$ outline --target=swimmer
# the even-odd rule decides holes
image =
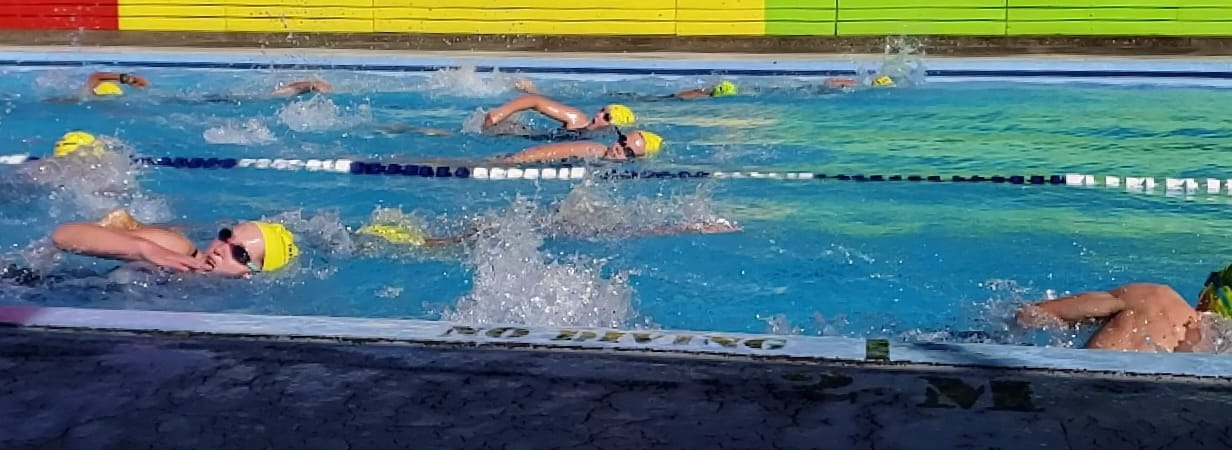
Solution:
[[[574,159],[591,160],[595,159],[618,162],[622,162],[655,156],[662,150],[663,138],[657,134],[643,130],[632,131],[627,134],[620,132],[619,128],[614,128],[619,137],[613,144],[607,145],[593,141],[566,142],[547,144],[529,148],[515,154],[498,158],[498,162],[515,164],[526,163],[549,162]]]
[[[693,99],[726,97],[738,94],[739,90],[733,82],[724,79],[709,89],[692,89],[665,95],[645,95],[629,93],[615,93],[610,95],[635,98],[644,101],[651,101],[671,99],[680,99],[689,100]],[[530,79],[521,78],[515,81],[514,88],[529,94],[543,95]]]
[[[146,264],[179,272],[209,273],[226,277],[249,277],[254,274],[274,272],[283,268],[297,256],[299,251],[293,234],[282,224],[254,221],[240,222],[234,226],[220,229],[216,237],[202,252],[182,233],[172,227],[148,225],[138,222],[123,210],[115,210],[97,223],[81,222],[61,225],[52,232],[51,239],[55,246],[61,250],[94,257]]]
[[[89,78],[86,84],[86,91],[93,96],[101,97],[120,96],[125,93],[121,85],[127,85],[139,88],[147,87],[149,83],[145,78],[137,75],[126,73],[104,72],[94,72]]]
[[[826,87],[835,88],[853,88],[859,86],[859,82],[855,78],[845,77],[839,78],[829,78],[824,83]],[[871,82],[871,86],[880,88],[896,86],[895,81],[890,77],[885,75],[881,75],[873,78]]]
[[[551,140],[575,140],[584,139],[597,133],[605,131],[613,126],[624,126],[632,124],[636,121],[636,116],[626,105],[610,104],[603,107],[592,117],[588,116],[580,110],[553,100],[541,95],[526,94],[508,102],[488,112],[484,116],[481,128],[485,134],[496,135],[534,135],[524,126],[506,121],[513,115],[521,111],[534,110],[560,122],[560,128],[552,132]]]
[[[1197,306],[1193,307],[1170,286],[1146,283],[1127,284],[1106,292],[1088,292],[1020,307],[1016,319],[1021,326],[1034,328],[1061,327],[1089,320],[1103,321],[1102,327],[1085,343],[1085,348],[1145,352],[1193,352],[1201,344],[1216,337],[1202,336],[1202,320],[1232,317],[1232,264],[1218,272],[1211,272],[1199,296]]]
[[[292,82],[277,88],[271,94],[276,97],[289,97],[301,95],[308,93],[328,93],[332,92],[332,86],[323,80],[317,79],[311,80],[304,80]]]

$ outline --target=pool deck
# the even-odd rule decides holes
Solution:
[[[0,376],[0,448],[189,448],[451,448],[838,448],[1167,449],[1226,448],[1232,444],[1232,427],[1223,419],[1232,404],[1232,361],[1198,355],[1144,355],[1113,352],[955,344],[892,344],[854,339],[707,333],[661,330],[630,331],[520,327],[474,327],[443,322],[13,307],[0,310]]]

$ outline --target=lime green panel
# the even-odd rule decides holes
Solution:
[[[1014,8],[1020,7],[1073,8],[1098,7],[1176,7],[1189,4],[1196,0],[1008,0],[1007,7]],[[1219,0],[1205,0],[1209,1],[1221,1]]]
[[[767,10],[777,8],[793,8],[816,9],[834,9],[836,6],[836,0],[765,0],[765,7]]]
[[[913,21],[886,21],[844,22],[840,21],[837,25],[838,36],[871,35],[900,35],[904,34],[921,35],[974,35],[989,36],[1004,35],[1006,30],[1006,24],[1002,21],[933,22]]]
[[[1178,15],[1178,20],[1185,21],[1213,21],[1232,20],[1232,4],[1224,8],[1188,8],[1180,9]],[[1232,35],[1232,23],[1230,23],[1227,30],[1225,30],[1226,34]]]
[[[951,21],[1004,20],[1006,12],[1003,8],[882,8],[878,9],[840,9],[838,13],[838,21],[888,21],[892,20],[919,21]]]
[[[1120,36],[1143,35],[1227,35],[1232,24],[1228,22],[1180,22],[1166,21],[1152,22],[1116,21],[1038,21],[1034,22],[1008,22],[1007,32],[1011,35],[1116,35]]]
[[[767,8],[765,11],[765,19],[767,23],[778,21],[801,22],[831,22],[835,21],[836,13],[834,9],[811,9],[789,8],[779,8],[773,9]]]
[[[1004,8],[1007,0],[838,0],[838,9],[893,8],[944,8],[948,7],[967,8]]]
[[[1114,21],[1126,21],[1177,20],[1179,10],[1167,8],[1023,8],[1021,9],[1009,9],[1007,18],[1009,22],[1026,21],[1051,21],[1074,20]]]
[[[835,22],[788,22],[784,21],[774,22],[767,21],[766,24],[766,34],[770,36],[835,36]]]

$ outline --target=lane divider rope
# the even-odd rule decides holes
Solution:
[[[345,159],[216,158],[186,157],[142,157],[133,158],[139,163],[151,166],[191,169],[230,169],[241,168],[265,170],[327,172],[360,175],[375,175],[441,178],[465,178],[485,180],[578,180],[590,176],[603,179],[657,179],[680,178],[815,180],[870,182],[925,182],[976,183],[1123,188],[1130,192],[1153,192],[1158,185],[1168,192],[1191,194],[1232,194],[1232,179],[1205,178],[1139,177],[1100,176],[1087,174],[1015,175],[972,176],[828,174],[810,172],[742,171],[660,171],[605,168],[595,169],[565,165],[539,168],[439,166],[356,161]],[[0,165],[18,165],[43,158],[26,154],[0,155]]]

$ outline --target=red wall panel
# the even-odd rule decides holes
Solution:
[[[0,0],[0,29],[67,29],[112,30],[118,29],[118,0]]]

